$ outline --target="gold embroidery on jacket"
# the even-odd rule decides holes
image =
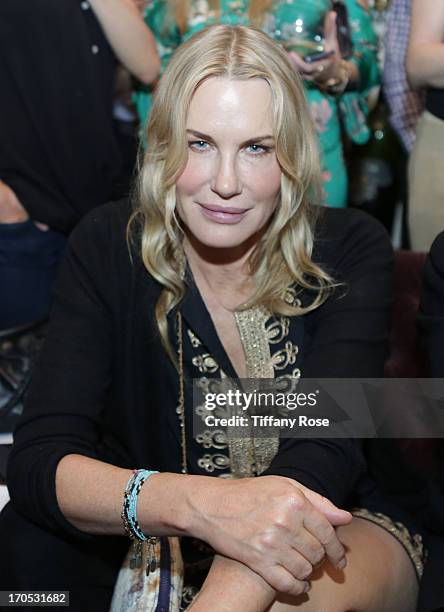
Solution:
[[[240,437],[238,428],[228,427],[224,429],[210,430],[206,429],[196,437],[196,441],[206,450],[215,449],[217,453],[206,453],[198,459],[198,465],[208,473],[230,469],[230,476],[236,478],[248,477],[261,474],[269,467],[279,448],[279,429],[271,426],[267,433],[262,429],[260,436],[255,435],[254,427],[245,428],[244,435]],[[271,354],[271,346],[281,343],[288,335],[290,327],[290,318],[282,316],[272,319],[270,312],[264,308],[255,308],[235,313],[235,319],[244,351],[246,361],[247,377],[253,379],[274,379],[276,371],[282,371],[296,362],[299,347],[288,340],[282,349]],[[192,363],[202,374],[220,372],[220,379],[201,377],[197,383],[203,395],[210,392],[223,392],[224,382],[232,386],[225,373],[210,354],[205,353],[193,357]],[[276,380],[277,385],[288,390],[294,388],[300,376],[300,369],[294,368],[290,374],[280,375]],[[246,416],[241,406],[225,406],[216,408],[212,414],[220,418],[228,418],[232,416]],[[190,329],[187,335],[193,347],[197,348],[203,344]],[[194,409],[202,419],[209,414],[202,404]],[[294,290],[289,289],[288,302],[294,303],[296,299]],[[222,453],[228,449],[228,456]],[[219,474],[225,478],[229,474]]]
[[[265,378],[274,378],[274,370],[272,358],[270,352],[270,338],[278,338],[288,334],[289,327],[286,321],[282,324],[283,317],[267,328],[266,324],[271,315],[265,308],[257,308],[235,313],[235,319],[240,335],[245,354],[248,378],[256,379]],[[271,427],[269,433],[261,430],[261,437],[256,437],[253,426],[248,437],[231,437],[228,432],[228,439],[231,461],[231,471],[240,477],[259,475],[267,469],[278,451],[279,443],[279,430]]]
[[[207,353],[197,356],[192,359],[192,363],[198,368],[200,373],[214,373],[218,370],[219,366],[211,355]]]
[[[192,330],[188,329],[187,332],[189,338],[192,346],[195,348],[197,348],[202,345],[202,343],[198,337],[194,334]]]
[[[284,348],[280,350],[273,354],[272,359],[273,366],[277,370],[282,370],[286,369],[290,365],[295,365],[296,359],[298,352],[298,346],[294,344],[290,341],[286,341]]]
[[[217,470],[224,470],[230,467],[230,459],[227,455],[220,453],[213,454],[206,454],[201,457],[198,461],[198,466],[206,470],[207,472],[212,473]]]

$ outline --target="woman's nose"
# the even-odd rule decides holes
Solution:
[[[216,166],[212,184],[211,187],[212,191],[221,197],[227,199],[239,194],[241,190],[241,183],[238,170],[236,166],[236,159],[228,155],[221,155]]]

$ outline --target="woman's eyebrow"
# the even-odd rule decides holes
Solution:
[[[240,144],[243,146],[251,144],[256,144],[265,140],[274,140],[274,135],[269,134],[259,136],[250,138],[242,143]],[[186,129],[187,133],[197,138],[210,142],[214,142],[214,139],[209,135],[196,130],[190,129]]]

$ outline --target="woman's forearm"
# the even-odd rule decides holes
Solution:
[[[159,76],[160,64],[154,37],[141,16],[133,0],[89,0],[92,7],[117,57],[126,68],[143,83],[151,83]]]
[[[210,610],[214,612],[236,612],[240,610],[244,612],[261,612],[267,610],[277,596],[275,590],[271,587],[257,574],[241,563],[228,558],[216,555],[209,573],[199,594],[189,609],[190,612],[206,612]]]
[[[277,591],[293,595],[302,593],[314,565],[327,556],[333,564],[341,568],[345,566],[345,551],[335,532],[334,526],[350,523],[350,514],[337,508],[331,502],[290,479],[277,476],[267,476],[234,480],[195,475],[164,473],[155,473],[149,477],[140,489],[137,502],[137,519],[143,533],[147,535],[182,535],[193,536],[206,542],[217,552],[225,557],[240,561]],[[132,472],[85,456],[72,454],[65,456],[59,461],[56,472],[56,493],[59,506],[65,518],[82,531],[94,534],[124,534],[121,516],[124,491]],[[251,585],[251,575],[246,574],[246,583]]]
[[[66,456],[59,462],[56,474],[56,491],[58,503],[63,514],[75,527],[88,533],[105,534],[124,534],[121,512],[123,503],[123,494],[127,483],[132,474],[131,470],[124,469],[86,457],[72,454]],[[190,476],[168,473],[154,474],[145,482],[140,491],[137,507],[138,522],[145,533],[155,535],[183,535],[187,533],[186,487],[190,487]]]
[[[56,492],[59,505],[66,518],[75,526],[85,532],[106,535],[114,534],[124,535],[121,513],[124,489],[133,472],[80,455],[67,455],[59,463],[56,474]],[[199,596],[191,608],[192,612],[237,612],[240,608],[244,612],[254,612],[265,611],[275,598],[275,591],[265,580],[242,563],[217,555]],[[188,533],[186,505],[182,503],[186,496],[185,490],[193,487],[191,480],[200,477],[163,473],[151,475],[141,488],[137,505],[137,515],[142,531],[155,535],[183,535]]]

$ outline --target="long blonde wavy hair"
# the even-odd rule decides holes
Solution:
[[[128,227],[129,238],[138,232],[143,263],[150,275],[163,287],[155,309],[155,316],[163,343],[170,357],[174,358],[168,338],[167,314],[181,302],[185,292],[183,274],[185,258],[182,244],[183,232],[176,215],[176,183],[187,163],[186,121],[190,102],[199,85],[208,78],[217,77],[240,80],[260,78],[268,82],[271,92],[276,156],[282,172],[279,200],[269,226],[250,256],[249,265],[256,292],[239,310],[261,305],[274,314],[300,315],[316,308],[324,301],[333,285],[332,278],[311,260],[316,207],[311,206],[309,199],[319,195],[320,174],[317,144],[301,81],[283,50],[263,32],[242,26],[214,25],[200,32],[181,45],[172,58],[157,88],[147,128],[148,147],[142,159],[136,195],[136,207]],[[289,286],[314,289],[314,300],[308,305],[289,304],[284,297]]]

